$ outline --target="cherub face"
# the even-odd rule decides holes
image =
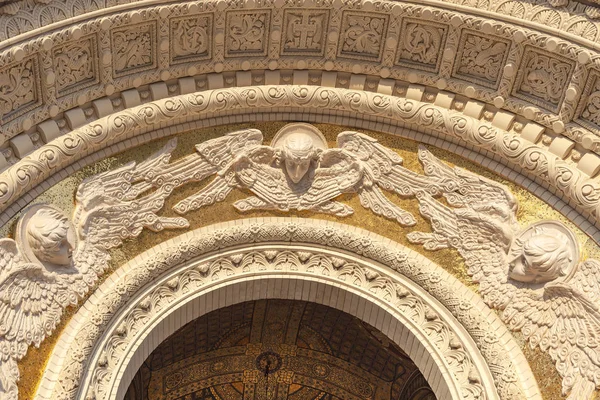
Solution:
[[[533,282],[538,283],[551,281],[565,275],[571,264],[573,257],[567,241],[565,241],[561,232],[556,231],[554,232],[537,232],[523,242],[522,251],[515,256],[509,263],[510,270],[509,277],[520,282],[531,283]]]
[[[35,256],[41,261],[60,266],[67,266],[71,264],[72,260],[73,245],[69,239],[69,225],[66,217],[55,210],[51,209],[41,209],[31,218],[27,226],[27,237],[31,248]]]
[[[292,182],[297,183],[301,181],[308,171],[311,166],[311,163],[317,154],[317,151],[310,136],[303,134],[298,134],[296,135],[291,135],[284,144],[283,151],[283,157],[285,161],[285,169]]]

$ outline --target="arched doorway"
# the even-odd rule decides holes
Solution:
[[[136,374],[125,396],[126,400],[182,399],[189,400],[212,399],[293,399],[297,400],[380,399],[435,400],[433,392],[416,366],[405,352],[374,327],[345,312],[320,304],[302,301],[272,299],[245,302],[216,310],[190,322],[162,342],[147,358]]]

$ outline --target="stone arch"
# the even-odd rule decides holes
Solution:
[[[135,258],[122,267],[97,289],[61,334],[38,392],[40,398],[80,398],[121,399],[139,365],[161,340],[189,321],[213,309],[248,300],[267,298],[301,299],[328,305],[354,315],[373,325],[405,349],[417,364],[439,398],[460,398],[471,396],[494,399],[540,398],[539,391],[522,353],[502,323],[480,298],[439,267],[411,250],[366,231],[331,222],[289,218],[262,218],[243,220],[202,228],[167,241]]]

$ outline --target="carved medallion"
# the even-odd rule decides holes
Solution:
[[[290,9],[284,11],[284,22],[282,32],[282,55],[300,55],[323,56],[325,48],[325,37],[327,30],[329,19],[329,10],[315,9]]]
[[[558,112],[575,67],[575,62],[564,57],[555,54],[532,48],[528,46],[525,51],[516,80],[513,92],[515,96],[534,103],[553,112]]]
[[[441,61],[441,53],[445,46],[447,27],[446,25],[429,22],[420,22],[422,21],[407,18],[403,20],[402,27],[402,34],[399,43],[397,64],[426,71],[437,72]]]
[[[213,39],[213,14],[202,14],[199,15],[174,18],[170,20],[170,33],[171,37],[170,44],[170,52],[171,64],[178,64],[184,62],[203,60],[210,59]]]
[[[13,64],[0,70],[0,115],[2,122],[8,122],[28,111],[40,105],[42,101],[40,90],[38,65],[38,61],[36,57],[31,57],[19,63]]]
[[[380,61],[382,56],[383,43],[387,30],[389,16],[384,14],[347,11],[343,14],[338,50],[338,56],[348,58],[362,60],[373,60]]]
[[[511,41],[490,35],[485,35],[469,30],[463,30],[461,36],[458,52],[453,71],[453,76],[473,83],[492,88],[497,88],[502,74],[503,68],[506,63]]]
[[[256,11],[236,11],[227,13],[226,44],[225,57],[237,57],[245,55],[250,56],[266,56],[270,22],[270,10],[258,10]]]
[[[56,75],[56,86],[59,97],[65,95],[92,85],[99,82],[97,73],[98,69],[97,61],[96,36],[90,35],[76,42],[70,42],[54,49],[52,54],[54,71]]]
[[[111,39],[113,47],[112,55],[114,76],[117,77],[154,68],[156,67],[156,21],[152,21],[146,23],[114,29],[111,33]]]

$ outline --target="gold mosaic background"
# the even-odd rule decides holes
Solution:
[[[422,247],[409,244],[405,235],[412,230],[431,231],[428,223],[419,216],[417,200],[409,200],[387,193],[389,197],[417,218],[417,226],[402,229],[397,223],[375,215],[361,206],[357,195],[343,195],[338,199],[353,207],[356,212],[351,216],[342,218],[309,212],[293,211],[285,214],[274,211],[240,213],[231,204],[249,195],[245,192],[235,191],[229,195],[227,201],[186,214],[192,229],[240,218],[283,215],[334,220],[366,229],[389,238],[423,254],[451,273],[476,292],[477,286],[471,283],[462,260],[456,251],[448,249],[433,252],[425,251]],[[550,206],[526,190],[499,177],[490,171],[449,152],[428,146],[434,155],[451,165],[457,165],[508,186],[520,201],[518,220],[523,225],[546,219],[554,219],[563,222],[575,232],[580,242],[583,257],[600,258],[600,249],[587,235]],[[77,187],[84,178],[122,165],[131,161],[142,161],[164,145],[168,139],[161,139],[106,159],[83,169],[57,184],[35,199],[33,203],[51,203],[71,214],[74,207],[74,194]],[[21,376],[28,376],[19,383],[19,399],[32,399],[45,364],[60,330],[76,310],[70,308],[55,334],[44,342],[39,349],[31,348],[26,356],[19,364]],[[197,130],[178,134],[178,147],[173,153],[172,160],[194,152],[194,145],[236,130],[250,127],[262,130],[267,144],[286,122],[241,124]],[[524,352],[535,374],[545,399],[561,399],[561,381],[549,356],[537,350],[532,350],[523,345]],[[113,251],[111,265],[107,274],[133,257],[157,244],[182,233],[175,230],[156,233],[145,230],[138,238]],[[417,156],[418,143],[394,136],[365,130],[361,131],[377,139],[385,146],[395,150],[404,160],[404,166],[414,171],[423,172]],[[176,190],[166,203],[162,215],[169,216],[178,215],[171,209],[174,204],[194,193],[210,179],[205,182],[188,184]],[[323,132],[331,147],[336,147],[335,140],[338,133],[348,129],[341,126],[314,124]],[[1,236],[12,236],[18,215],[11,222],[0,228]],[[518,341],[523,344],[521,334],[514,334]]]

